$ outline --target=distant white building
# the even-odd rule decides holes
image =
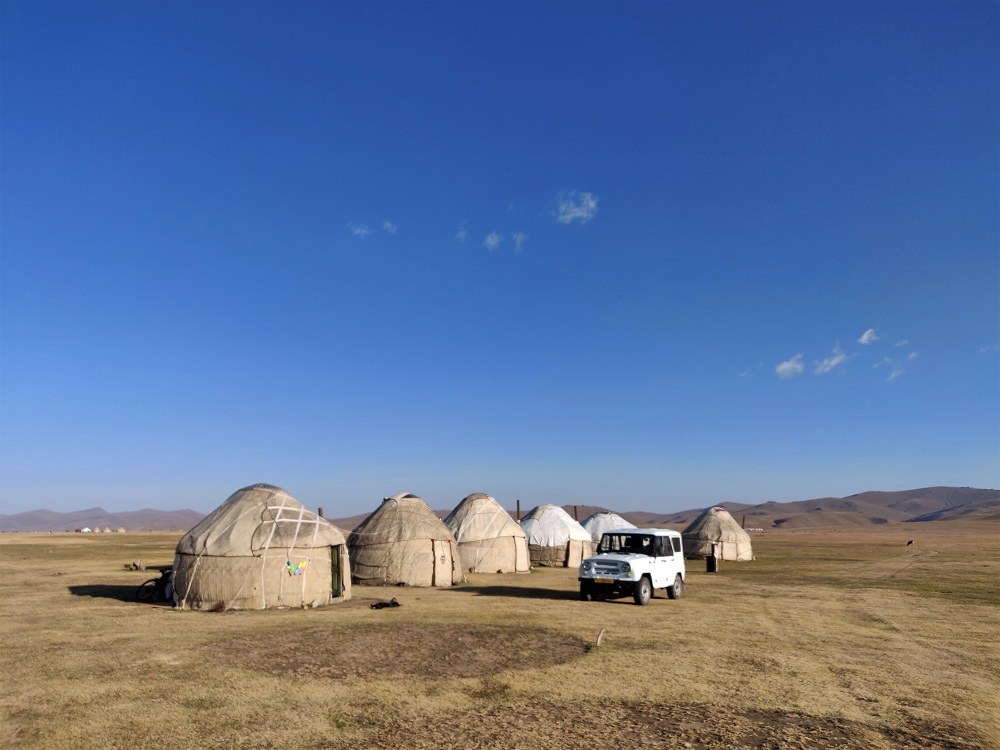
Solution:
[[[92,531],[89,527],[85,527],[81,529],[80,528],[80,533],[92,533]]]

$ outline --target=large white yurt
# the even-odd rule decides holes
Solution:
[[[174,601],[178,607],[205,610],[252,609],[319,606],[350,598],[351,591],[347,545],[340,530],[302,505],[283,489],[267,484],[257,484],[240,489],[183,536],[177,546],[173,570]]]
[[[463,573],[502,573],[531,571],[525,532],[495,498],[484,493],[473,493],[465,498],[445,519],[445,523],[454,535],[457,542]]]
[[[707,509],[682,531],[684,551],[687,557],[704,557],[713,555],[713,545],[717,545],[718,553],[721,560],[746,561],[753,559],[752,545],[749,535],[732,516],[728,511],[720,507],[713,507]]]
[[[603,534],[607,531],[626,529],[633,529],[637,527],[619,515],[611,511],[597,511],[586,518],[581,524],[590,534],[594,542],[599,542]]]
[[[593,554],[595,546],[589,533],[561,507],[551,504],[544,504],[534,508],[521,520],[520,524],[527,537],[530,558],[532,565],[555,567],[577,567],[584,558]]]
[[[451,531],[420,497],[409,493],[402,493],[384,499],[381,505],[354,529],[347,539],[351,557],[351,570],[354,583],[369,585],[450,586],[463,580],[457,543]]]

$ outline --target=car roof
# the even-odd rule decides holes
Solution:
[[[604,532],[606,534],[618,534],[622,533],[633,534],[645,534],[659,536],[675,535],[680,536],[680,533],[672,529],[662,528],[624,528],[620,529],[611,529]]]

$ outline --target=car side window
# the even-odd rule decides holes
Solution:
[[[671,548],[669,537],[657,537],[656,542],[656,550],[657,556],[672,556],[673,552]]]
[[[681,541],[679,537],[672,537],[671,540],[672,540],[673,550],[678,553],[682,552],[681,551]]]

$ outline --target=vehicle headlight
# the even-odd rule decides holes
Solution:
[[[589,573],[592,568],[592,564],[588,561],[586,561],[581,564],[580,570],[584,573]]]
[[[626,562],[621,564],[621,572],[624,574],[630,574],[631,572],[631,568],[630,564]]]

